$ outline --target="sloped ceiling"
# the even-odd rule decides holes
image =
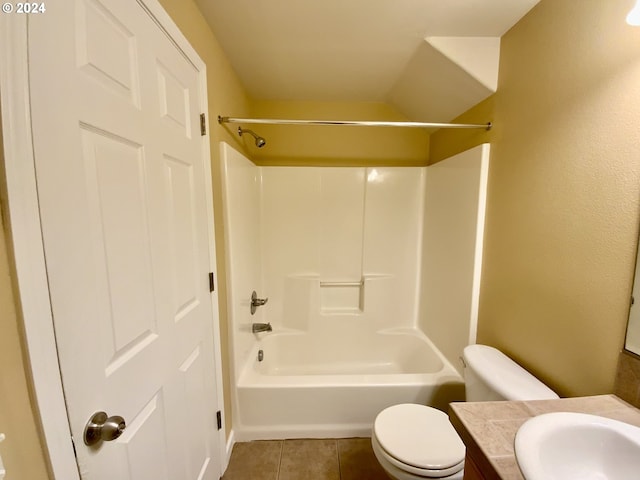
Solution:
[[[500,37],[537,4],[539,0],[196,0],[196,1],[249,94],[259,100],[359,101],[389,103],[410,119],[418,121],[448,121],[495,91]]]

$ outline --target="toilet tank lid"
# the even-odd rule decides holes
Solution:
[[[463,356],[467,367],[472,369],[479,378],[488,386],[507,400],[525,400],[556,399],[560,397],[534,376],[502,352],[490,346],[475,344],[464,348]]]

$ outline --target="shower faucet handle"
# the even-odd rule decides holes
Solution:
[[[257,298],[257,293],[253,290],[251,297],[251,315],[255,314],[257,307],[265,305],[268,301],[268,297],[263,299]]]

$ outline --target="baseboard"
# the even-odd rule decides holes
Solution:
[[[232,429],[229,434],[226,444],[226,448],[225,457],[223,460],[223,471],[227,471],[226,470],[229,464],[233,448],[236,442],[235,436],[235,430]]]
[[[259,440],[277,440],[307,438],[340,438],[371,437],[371,424],[353,424],[351,425],[305,425],[269,427],[244,427],[235,432],[234,430],[234,440],[238,442],[243,442]]]

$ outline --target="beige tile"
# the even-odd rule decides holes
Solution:
[[[492,427],[496,445],[500,448],[489,453],[492,455],[505,455],[514,453],[514,439],[517,432],[524,422],[530,418],[519,418],[519,419],[492,421],[488,422]]]
[[[640,359],[633,355],[624,351],[620,353],[614,390],[617,395],[634,406],[640,408]]]
[[[471,427],[484,424],[488,419],[493,420],[512,420],[530,417],[530,415],[525,402],[491,401],[493,402],[472,402],[465,404],[456,404],[451,406],[459,413],[459,416],[464,418],[464,423]]]
[[[506,456],[504,457],[495,457],[491,458],[491,462],[493,463],[496,468],[496,471],[500,472],[502,480],[525,480],[517,464],[517,462],[514,456]]]
[[[609,418],[627,423],[635,426],[640,427],[640,412],[636,409],[627,408],[627,409],[614,410],[603,413],[602,416]]]
[[[487,421],[484,425],[480,425],[475,427],[472,435],[477,445],[480,445],[485,455],[490,456],[508,455],[513,453],[512,443],[505,440],[505,428],[502,422]]]
[[[337,445],[335,439],[307,439],[297,440],[285,440],[283,444],[280,466],[279,480],[340,480],[340,475],[338,463]]]
[[[529,401],[525,402],[530,411],[533,416],[551,412],[564,411],[595,414],[612,410],[620,409],[622,405],[618,399],[612,395],[600,395],[584,397],[566,398],[554,400],[549,400]]]
[[[388,480],[388,477],[376,459],[372,449],[370,438],[352,438],[350,439],[341,439],[337,440],[341,480]]]
[[[239,443],[235,443],[231,456],[229,465],[222,478],[224,480],[277,480],[279,465],[283,441],[258,441]]]

